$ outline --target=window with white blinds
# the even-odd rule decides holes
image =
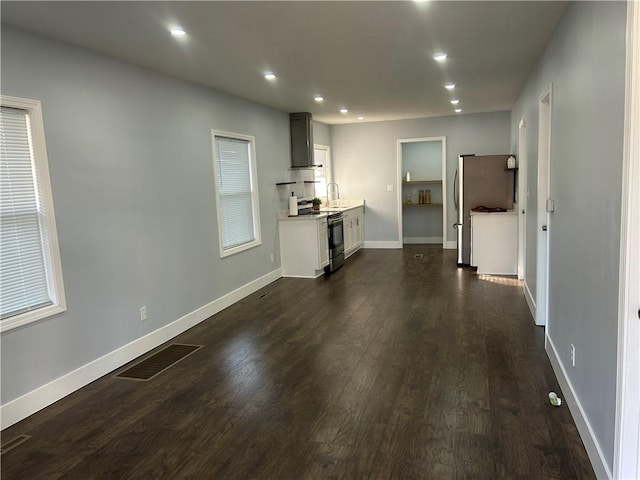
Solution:
[[[250,136],[213,131],[215,181],[217,200],[217,207],[221,257],[227,256],[261,244],[260,232],[254,138]]]
[[[50,190],[40,104],[36,101],[3,96],[0,114],[0,324],[2,331],[34,321],[64,310],[64,296],[62,292],[62,282]]]

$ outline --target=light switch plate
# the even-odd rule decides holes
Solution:
[[[387,185],[387,191],[389,192],[393,192],[394,190],[394,186],[392,185]]]

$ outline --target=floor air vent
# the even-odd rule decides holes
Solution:
[[[0,454],[3,454],[14,448],[18,446],[27,440],[32,437],[29,435],[21,434],[2,444],[0,450]]]
[[[162,350],[142,360],[125,370],[114,376],[119,378],[143,381],[147,381],[153,378],[197,350],[203,346],[201,345],[171,344]]]
[[[418,254],[414,254],[414,258],[416,259],[423,258],[423,254],[421,253],[416,253]]]

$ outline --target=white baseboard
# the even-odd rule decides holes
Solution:
[[[536,304],[534,299],[527,284],[526,279],[523,283],[523,290],[526,302],[531,312],[532,316],[535,322],[536,314]]]
[[[443,248],[448,249],[457,249],[457,240],[453,240],[455,241],[446,241]]]
[[[554,345],[550,337],[546,334],[545,343],[545,349],[550,360],[555,374],[557,378],[565,398],[563,400],[569,408],[594,470],[597,479],[612,479],[612,474],[610,469],[605,460],[603,453],[587,417],[568,377]]]
[[[405,237],[403,240],[404,244],[442,244],[442,237]]]
[[[276,280],[282,277],[282,272],[280,267],[271,272],[150,333],[127,344],[9,402],[0,407],[0,429],[4,429],[48,406],[103,376],[113,371],[185,331]]]
[[[402,249],[402,243],[398,241],[365,241],[363,247],[363,248],[380,249]]]

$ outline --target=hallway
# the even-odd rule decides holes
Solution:
[[[1,433],[3,443],[22,433],[32,437],[2,456],[2,479],[117,479],[132,478],[249,479],[401,479],[576,479],[595,478],[567,406],[551,407],[546,396],[552,390],[562,395],[544,350],[544,330],[535,326],[523,297],[520,283],[512,279],[485,277],[456,267],[455,252],[432,245],[410,245],[401,250],[360,250],[334,275],[313,280],[282,278],[172,340],[204,347],[146,383],[106,376]]]

